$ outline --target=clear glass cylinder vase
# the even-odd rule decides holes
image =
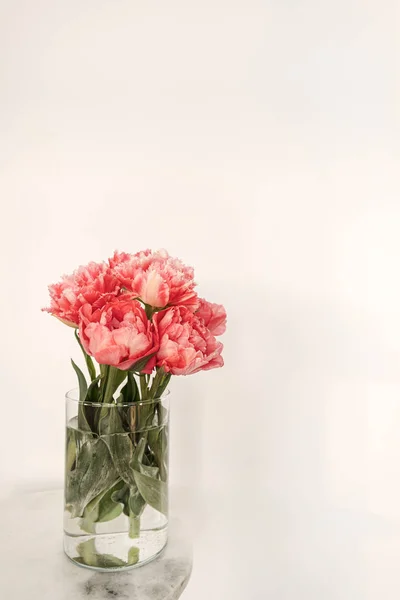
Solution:
[[[157,557],[167,543],[168,520],[168,462],[169,406],[168,393],[160,398],[126,404],[80,402],[78,390],[67,393],[66,399],[65,507],[64,514],[64,549],[67,556],[77,564],[97,570],[120,570],[140,566]]]

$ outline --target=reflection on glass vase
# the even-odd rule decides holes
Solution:
[[[78,390],[66,395],[66,451],[65,474],[64,547],[67,556],[73,561],[86,567],[98,570],[119,570],[142,565],[157,557],[167,543],[168,515],[168,453],[169,409],[168,394],[156,399],[126,403],[116,401],[110,404],[80,401]]]

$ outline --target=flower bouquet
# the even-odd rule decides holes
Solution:
[[[226,314],[223,306],[207,302],[196,294],[193,269],[162,251],[155,252],[148,250],[133,255],[116,252],[107,262],[90,264],[77,270],[49,288],[51,300],[49,308],[43,309],[74,329],[76,339],[84,355],[88,376],[72,361],[80,387],[66,395],[65,503],[64,546],[67,556],[76,563],[95,569],[114,570],[138,566],[152,560],[161,552],[167,541],[168,515],[168,446],[169,418],[168,385],[172,375],[187,375],[223,366],[222,351],[224,345],[215,338],[225,332]]]

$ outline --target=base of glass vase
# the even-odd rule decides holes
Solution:
[[[64,552],[71,561],[79,566],[93,570],[110,572],[127,570],[143,566],[155,559],[163,552],[168,540],[168,525],[158,529],[141,530],[139,537],[133,539],[125,532],[96,534],[72,535],[64,532]]]

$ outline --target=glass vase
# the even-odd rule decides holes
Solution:
[[[167,543],[168,518],[168,456],[169,410],[168,395],[155,399],[130,403],[96,403],[79,401],[79,391],[71,391],[66,397],[65,509],[64,514],[64,549],[67,556],[74,562],[86,567],[98,570],[120,570],[140,566],[157,557]]]

